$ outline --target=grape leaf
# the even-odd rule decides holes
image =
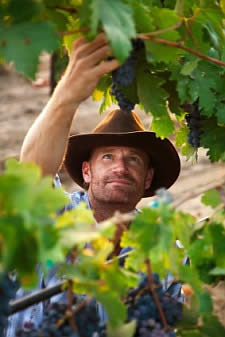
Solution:
[[[29,22],[22,22],[24,23],[17,24],[10,27],[0,24],[0,54],[7,63],[13,62],[17,71],[20,72],[33,79],[37,70],[39,59],[41,52],[46,51],[51,52],[55,50],[59,46],[58,41],[58,37],[52,25],[46,22],[33,23]]]
[[[43,9],[41,3],[37,3],[37,1],[33,0],[22,0],[18,2],[17,0],[9,0],[8,3],[7,11],[9,16],[10,16],[10,22],[14,24],[16,24],[22,22],[29,21],[35,16],[39,16],[40,14],[41,9]],[[23,8],[23,10],[20,9]]]
[[[215,114],[217,118],[218,122],[219,123],[225,125],[225,107],[224,102],[218,102],[218,104],[216,104],[216,109]]]
[[[126,318],[127,312],[125,305],[121,302],[120,297],[114,292],[110,292],[106,291],[104,292],[98,292],[96,295],[96,299],[101,302],[109,317],[109,322],[111,326],[113,329],[121,327]]]
[[[195,69],[198,65],[199,60],[200,62],[199,58],[195,57],[193,60],[187,61],[184,65],[181,70],[181,74],[185,76],[190,75],[191,75],[191,74]]]
[[[68,18],[67,29],[70,31],[78,31],[74,33],[72,33],[67,35],[67,33],[63,38],[63,43],[67,50],[69,54],[71,53],[73,46],[75,40],[81,36],[80,32],[79,34],[80,26],[81,24],[79,19],[77,18],[70,17]]]
[[[136,328],[136,322],[137,321],[133,320],[131,322],[124,324],[119,328],[117,329],[112,329],[109,325],[107,328],[107,337],[130,337],[134,336]]]
[[[201,136],[201,144],[203,147],[208,149],[207,154],[212,162],[218,161],[220,160],[225,161],[225,131],[224,127],[219,127],[214,119],[210,119],[206,121],[205,121],[203,126],[204,132]]]
[[[199,296],[201,293],[201,283],[197,271],[193,268],[194,267],[181,265],[180,267],[179,265],[179,279],[186,283],[190,284],[194,291],[196,296]]]
[[[210,206],[214,208],[220,204],[221,202],[220,194],[219,193],[216,189],[214,189],[207,191],[201,198],[201,202],[208,206]]]
[[[200,296],[200,309],[199,307],[201,314],[204,314],[211,313],[213,309],[213,305],[212,300],[210,294],[207,291],[203,292]]]
[[[111,43],[113,51],[120,62],[124,62],[127,57],[128,57],[131,50],[131,44],[130,39],[135,37],[136,33],[131,9],[124,3],[120,0],[109,1],[105,0],[92,0],[91,6],[92,10],[91,23],[91,30],[94,36],[96,35],[99,23],[101,22],[104,30],[106,33],[107,37]]]
[[[211,2],[210,6],[206,8],[201,8],[201,9],[196,18],[196,20],[204,25],[206,24],[206,22],[210,23],[209,25],[213,27],[213,28],[220,38],[224,41],[223,25],[222,22],[224,18],[224,16],[220,8]],[[215,8],[208,8],[212,6]]]
[[[173,62],[177,59],[177,55],[183,54],[183,51],[177,48],[171,47],[167,45],[160,44],[153,41],[146,41],[146,47],[147,51],[157,62],[161,62],[161,61],[166,63]],[[153,22],[156,28],[156,30],[165,29],[169,27],[173,26],[177,24],[179,20],[179,18],[174,10],[167,9],[165,8],[160,10],[155,8],[151,8],[151,14],[153,18]],[[176,41],[180,39],[180,33],[176,30],[170,30],[172,31],[165,32],[156,37],[170,41]]]
[[[224,268],[217,267],[213,269],[209,272],[211,274],[209,275],[221,276],[221,275],[225,276],[225,268]]]
[[[134,19],[136,24],[136,28],[137,32],[141,32],[142,33],[146,32],[150,32],[154,30],[155,29],[155,25],[153,23],[153,19],[151,16],[151,12],[150,12],[148,7],[141,3],[140,1],[136,0],[134,2],[133,0],[131,4],[133,11]]]
[[[204,324],[199,328],[200,332],[205,334],[207,337],[224,336],[225,334],[225,329],[218,319],[214,314],[208,314],[203,316],[203,320]]]
[[[217,267],[225,267],[225,252],[224,248],[225,242],[225,234],[223,225],[221,224],[212,223],[210,227],[209,228],[210,235],[213,248],[213,256],[216,263]]]
[[[164,116],[160,118],[158,117],[154,117],[152,123],[152,131],[154,131],[155,132],[157,136],[161,137],[162,139],[172,134],[174,130],[174,126],[173,122],[170,117],[165,107],[165,114]]]
[[[137,78],[137,86],[138,96],[141,103],[144,107],[146,113],[151,113],[154,118],[154,122],[153,127],[156,132],[157,136],[164,138],[168,136],[174,130],[173,124],[169,116],[166,106],[166,99],[168,98],[168,94],[164,88],[162,88],[163,82],[164,84],[164,79],[161,78],[147,72],[145,67],[141,66],[138,71]]]

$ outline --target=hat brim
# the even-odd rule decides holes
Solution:
[[[120,133],[102,133],[80,134],[69,137],[67,152],[65,157],[64,164],[70,176],[79,186],[83,187],[82,165],[83,161],[87,161],[89,159],[90,155],[94,148],[102,146],[124,146],[140,148],[146,152],[150,158],[151,163],[154,168],[154,175],[152,183],[149,189],[146,190],[143,197],[149,197],[154,195],[156,190],[162,187],[168,189],[175,182],[179,175],[180,171],[180,160],[176,150],[170,141],[166,139],[157,138],[154,132],[144,131],[134,131],[136,132]]]

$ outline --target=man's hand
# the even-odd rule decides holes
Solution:
[[[58,85],[55,91],[60,91],[63,97],[62,97],[64,104],[78,105],[92,94],[101,76],[114,70],[119,66],[119,62],[115,59],[106,61],[110,51],[110,50],[104,33],[100,33],[93,42],[89,42],[83,37],[77,39],[74,44],[70,57],[69,63],[64,75]]]

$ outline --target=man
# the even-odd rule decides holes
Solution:
[[[45,108],[29,130],[22,147],[21,156],[21,161],[33,161],[40,166],[43,175],[50,175],[54,178],[63,161],[72,179],[81,186],[85,185],[87,192],[75,192],[70,195],[71,202],[66,209],[74,208],[81,201],[86,201],[87,205],[93,210],[96,221],[100,222],[113,215],[116,209],[124,213],[134,210],[136,205],[142,197],[152,196],[159,187],[170,187],[178,177],[180,169],[180,163],[178,155],[172,144],[167,140],[157,139],[154,133],[146,131],[135,113],[129,113],[119,110],[112,111],[95,129],[92,133],[69,137],[71,125],[77,109],[80,103],[92,94],[101,76],[116,69],[119,65],[117,60],[106,60],[110,51],[104,34],[100,33],[95,40],[89,43],[83,38],[78,39],[74,45],[66,71],[59,83]],[[23,312],[12,316],[9,320],[9,325],[6,333],[6,337],[14,337],[17,328],[31,328],[40,322],[43,311],[43,305],[39,304],[31,307]],[[40,278],[37,289],[54,284],[57,280],[56,274],[50,273],[46,280]],[[24,292],[20,289],[16,297],[24,296]],[[173,294],[178,294],[180,286],[178,290],[174,289]],[[103,319],[104,313],[103,309],[102,314]]]
[[[114,211],[128,212],[134,209],[141,198],[153,195],[156,189],[160,187],[170,187],[178,177],[180,169],[180,162],[176,151],[169,141],[156,138],[155,134],[146,131],[135,113],[129,113],[119,110],[112,111],[96,128],[91,134],[73,136],[69,138],[70,129],[76,110],[81,102],[91,95],[102,75],[116,69],[119,65],[117,60],[106,60],[110,50],[104,34],[100,33],[95,40],[89,43],[83,38],[78,39],[74,45],[66,72],[58,84],[46,107],[30,129],[24,141],[21,153],[21,161],[33,161],[41,167],[43,175],[50,175],[55,176],[65,157],[64,163],[73,180],[81,186],[89,184],[86,199],[93,211],[97,221],[101,221],[113,215]]]

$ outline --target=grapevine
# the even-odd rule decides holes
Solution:
[[[202,202],[214,209],[212,217],[199,223],[191,215],[177,210],[169,202],[157,203],[157,207],[147,208],[133,218],[130,227],[120,236],[122,257],[118,259],[114,254],[113,235],[118,222],[114,219],[101,225],[103,229],[94,232],[90,215],[84,207],[68,214],[53,216],[58,209],[62,209],[68,201],[62,192],[52,190],[51,179],[42,181],[40,172],[33,167],[12,162],[0,178],[0,324],[0,333],[2,337],[17,287],[8,273],[16,271],[18,279],[23,287],[33,287],[36,280],[36,264],[41,263],[45,274],[51,266],[61,262],[62,273],[74,283],[74,293],[86,293],[94,300],[74,314],[75,330],[66,314],[76,309],[76,304],[51,304],[38,330],[17,332],[20,337],[54,336],[77,337],[171,337],[175,335],[189,337],[223,337],[225,333],[222,309],[224,305],[225,243],[224,222],[224,180],[203,195]],[[190,157],[200,146],[206,149],[211,162],[225,161],[224,73],[225,59],[224,15],[225,11],[224,1],[172,1],[102,0],[79,1],[43,0],[4,0],[1,5],[0,16],[0,61],[7,65],[13,63],[15,70],[30,79],[34,79],[38,66],[39,57],[44,50],[54,55],[64,55],[66,63],[75,40],[82,35],[90,40],[95,38],[99,31],[104,31],[112,49],[112,56],[118,59],[122,65],[117,72],[105,76],[104,81],[100,81],[92,98],[103,97],[102,111],[116,100],[121,109],[129,112],[137,105],[152,117],[151,129],[159,137],[175,137],[185,156]],[[170,270],[176,279],[189,286],[183,287],[186,303],[181,305],[162,288],[156,273],[164,280]],[[66,254],[75,247],[80,263],[70,266],[63,263]],[[100,325],[95,301],[104,306],[108,314],[109,323]],[[146,261],[151,261],[153,272],[153,282],[147,274],[138,285],[136,277],[140,270],[146,272]],[[84,240],[80,234],[80,220],[85,231],[85,239],[93,248],[93,252],[83,250]],[[222,290],[217,297],[220,306],[215,309],[213,292],[219,283]],[[64,70],[59,64],[59,74],[53,78],[52,91]],[[182,266],[181,261],[189,255],[191,262],[190,266]],[[175,240],[181,241],[183,248],[175,248]],[[141,41],[141,49],[135,47],[133,41]],[[106,264],[107,258],[112,254],[112,262]],[[157,296],[158,302],[154,300],[152,288]],[[40,294],[38,301],[44,300]],[[131,324],[136,320],[136,328]]]
[[[137,105],[153,118],[151,128],[157,136],[163,138],[175,135],[177,144],[181,147],[183,155],[189,157],[195,153],[189,143],[196,149],[200,147],[207,149],[207,155],[212,162],[219,161],[224,161],[225,141],[223,129],[225,124],[224,113],[224,91],[223,87],[224,71],[224,6],[222,1],[207,1],[187,2],[182,0],[170,1],[133,1],[117,0],[112,3],[104,0],[100,6],[99,0],[83,1],[74,2],[70,0],[63,2],[56,0],[53,4],[50,0],[33,1],[27,12],[20,16],[20,5],[27,8],[27,0],[23,0],[19,4],[12,0],[6,0],[2,6],[1,13],[2,22],[0,26],[0,57],[6,64],[13,62],[16,70],[30,78],[34,78],[38,63],[38,58],[44,49],[54,55],[65,55],[65,46],[69,54],[72,48],[73,43],[80,35],[84,35],[87,39],[94,39],[100,31],[104,31],[112,49],[112,57],[116,57],[122,65],[116,73],[106,75],[104,82],[100,82],[97,89],[98,95],[93,92],[93,99],[104,98],[100,109],[101,113],[116,100],[119,106],[126,111],[131,111]],[[194,143],[192,135],[188,139],[182,107],[183,104],[192,104],[198,97],[199,103],[199,110],[204,118],[204,129],[206,130],[199,143],[198,135]],[[65,64],[54,64],[54,70],[51,75],[52,91],[63,72]],[[139,41],[144,47],[142,52],[137,51],[133,41]],[[14,40],[18,45],[18,53],[12,52],[15,47]]]

